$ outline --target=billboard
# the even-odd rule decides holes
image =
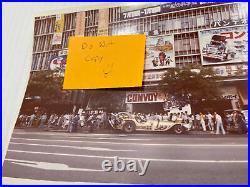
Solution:
[[[163,36],[148,37],[147,39],[146,46],[145,65],[144,69],[147,70],[158,69],[171,68],[175,67],[174,45],[174,39],[173,35],[165,35]]]
[[[63,14],[60,14],[56,15],[55,27],[53,36],[52,41],[52,45],[60,45],[62,43],[62,39],[64,24],[64,16]]]
[[[202,64],[204,65],[208,65],[234,63],[238,63],[247,62],[248,60],[248,30],[247,26],[243,26],[239,27],[232,27],[200,31],[199,35],[200,39],[200,45],[202,56]]]

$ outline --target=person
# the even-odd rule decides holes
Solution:
[[[51,127],[53,124],[54,114],[52,113],[49,118],[48,121],[48,127]]]
[[[195,116],[195,128],[198,129],[200,128],[200,124],[202,123],[200,123],[201,119],[199,114],[198,112]]]
[[[204,117],[203,113],[200,113],[200,123],[202,127],[203,131],[206,131],[205,119],[205,115]]]
[[[159,58],[160,66],[164,66],[166,62],[165,58],[166,60],[166,54],[164,52],[160,52],[159,54]]]
[[[225,114],[225,119],[227,126],[231,126],[233,121],[232,117],[233,116],[228,113]]]
[[[44,128],[46,123],[47,118],[47,114],[45,113],[43,113],[40,118],[40,123],[39,128]]]
[[[69,114],[65,114],[64,116],[64,120],[63,123],[62,128],[65,129],[69,126]]]
[[[175,122],[177,120],[177,116],[176,113],[173,113],[172,116],[171,121]]]
[[[56,125],[59,127],[61,127],[63,123],[64,119],[64,115],[63,114],[59,116],[61,117],[59,117]]]
[[[193,125],[194,123],[193,122],[194,116],[191,114],[187,116],[187,121],[189,125],[190,123],[190,129],[193,129]]]
[[[220,134],[220,130],[221,130],[223,135],[227,134],[226,133],[224,129],[222,119],[220,115],[215,112],[214,111],[214,115],[216,126],[216,134],[219,135]]]
[[[162,116],[163,121],[168,121],[168,117],[167,113],[164,113],[163,118]]]
[[[161,114],[160,116],[157,112],[155,115],[155,119],[157,122],[156,129],[160,128],[159,127],[159,126],[161,119]]]
[[[185,112],[182,112],[182,117],[180,118],[182,118],[184,123],[188,123],[188,116],[187,112],[183,113]]]
[[[72,119],[72,127],[71,132],[76,132],[77,130],[77,126],[80,119],[79,114],[75,114]]]
[[[240,111],[236,112],[236,116],[234,117],[236,117],[235,121],[238,126],[238,133],[240,134],[245,133],[247,132],[246,121],[244,115],[240,112],[238,112]]]
[[[214,131],[213,115],[212,117],[212,115],[209,111],[206,116],[207,116],[208,122],[209,123],[207,123],[210,130],[213,131]]]
[[[173,63],[173,61],[170,57],[169,55],[166,60],[166,65],[168,65],[169,66],[172,61]]]
[[[156,67],[158,66],[158,58],[154,58],[152,61],[153,66]]]
[[[69,116],[69,120],[68,127],[67,131],[71,133],[72,132],[74,127],[73,126],[73,120],[74,114],[70,114]]]
[[[192,129],[195,129],[195,124],[196,126],[195,122],[196,123],[194,114],[190,114],[190,120],[192,124]]]
[[[30,117],[28,125],[28,127],[31,127],[35,119],[35,114],[32,114]]]

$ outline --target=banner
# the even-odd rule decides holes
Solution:
[[[165,72],[145,72],[144,75],[143,81],[145,82],[154,81],[161,81],[163,77]]]
[[[188,9],[201,7],[205,6],[209,6],[217,4],[222,4],[222,2],[168,2],[170,3],[162,4],[157,3],[150,7],[142,6],[136,10],[134,10],[126,11],[126,8],[123,8],[121,12],[121,19],[123,20],[141,17],[159,14],[162,13],[168,13],[174,11],[184,10]]]
[[[158,69],[171,68],[175,67],[174,47],[174,39],[173,35],[167,35],[163,36],[147,37],[146,50],[145,66],[144,68],[145,70],[154,69]]]
[[[163,93],[157,91],[153,92],[154,91],[150,92],[127,92],[126,95],[126,99],[125,103],[151,103],[164,102],[166,99],[166,95]]]
[[[248,65],[246,64],[240,64],[236,65],[231,65],[217,66],[213,67],[215,74],[218,76],[230,77],[231,76],[244,76],[248,75]]]
[[[202,54],[202,63],[203,65],[232,63],[236,63],[247,62],[248,60],[248,30],[247,26],[243,26],[241,27],[232,27],[217,29],[208,30],[200,31],[199,35]]]
[[[64,26],[64,15],[62,14],[58,14],[60,15],[56,15],[56,19],[55,24],[54,34],[52,40],[52,45],[60,45],[62,42],[62,37]]]
[[[235,20],[227,19],[229,20],[224,20],[216,21],[212,22],[211,26],[212,28],[223,27],[233,26],[240,25],[244,25],[248,24],[248,20],[246,19],[241,19]]]

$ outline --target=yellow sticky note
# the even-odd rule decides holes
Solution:
[[[64,80],[63,89],[88,89],[109,88],[132,87],[141,87],[142,85],[144,63],[145,49],[146,35],[125,35],[123,36],[113,36],[79,37],[70,37],[69,42],[68,54]]]

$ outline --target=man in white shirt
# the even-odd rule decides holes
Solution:
[[[226,134],[224,129],[221,116],[215,112],[214,113],[215,120],[216,126],[216,134],[220,134],[220,128],[221,130],[223,135],[225,135]]]
[[[208,125],[209,129],[213,131],[214,129],[214,124],[212,119],[213,117],[211,113],[209,112],[208,111],[207,117],[208,121]]]

